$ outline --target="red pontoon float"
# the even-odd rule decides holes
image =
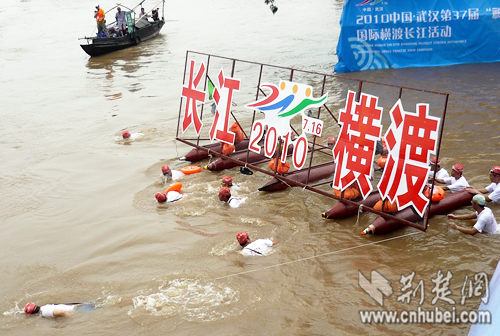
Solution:
[[[333,175],[335,171],[335,164],[332,162],[327,163],[313,167],[309,170],[304,170],[296,171],[283,175],[290,179],[304,184],[307,182],[312,182],[327,178]],[[291,186],[296,186],[294,185],[290,185],[284,182],[277,177],[276,177],[257,190],[269,192],[283,190]]]
[[[194,148],[183,157],[184,160],[194,162],[209,158],[210,152],[222,153],[222,145],[219,143],[210,144],[202,147],[203,148]],[[235,150],[238,151],[242,150],[247,149],[249,140],[245,139],[235,145]]]
[[[358,212],[359,207],[362,206],[373,207],[377,203],[380,198],[379,191],[373,191],[364,200],[360,197],[352,201],[359,203],[357,206],[351,204],[347,204],[339,202],[334,205],[327,211],[322,214],[323,219],[342,219],[347,218],[354,215]]]
[[[444,215],[464,206],[470,205],[473,195],[466,190],[464,190],[447,195],[440,201],[431,203],[429,211],[429,217],[437,215]],[[361,233],[361,235],[372,234],[384,234],[389,233],[404,225],[396,221],[379,216]],[[417,222],[423,219],[409,207],[394,214],[397,217],[412,222]]]

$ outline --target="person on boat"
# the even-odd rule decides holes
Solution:
[[[151,16],[146,13],[144,8],[141,8],[140,17],[140,19],[148,20],[146,19],[150,17]]]
[[[126,35],[127,29],[126,15],[125,11],[123,11],[122,12],[121,7],[117,7],[117,12],[115,16],[116,22],[117,23],[120,34],[122,36]]]
[[[484,196],[478,194],[473,197],[471,202],[472,206],[475,211],[474,213],[459,215],[448,214],[447,217],[450,219],[473,219],[477,218],[476,222],[472,228],[468,228],[460,226],[453,222],[449,222],[448,224],[450,228],[455,229],[461,232],[468,234],[473,235],[479,232],[490,233],[496,233],[498,230],[498,226],[495,218],[491,209],[485,206],[486,201]]]
[[[429,162],[430,168],[429,174],[430,182],[432,182],[432,178],[434,175],[435,170],[436,172],[436,178],[442,179],[449,178],[450,176],[446,169],[442,168],[440,164],[442,162],[439,160],[437,160],[437,157],[432,157]]]
[[[97,38],[101,38],[101,34],[104,33],[107,37],[109,33],[108,30],[106,26],[105,13],[103,9],[98,5],[96,5],[97,12],[95,13],[94,18],[96,19],[98,32],[97,34]]]
[[[470,193],[475,195],[479,194],[484,196],[487,202],[491,202],[492,201],[500,205],[500,166],[495,166],[490,169],[489,173],[489,177],[491,184],[486,187],[482,189],[477,189],[473,188],[467,189]],[[489,196],[484,194],[489,193]]]
[[[38,314],[43,317],[70,317],[74,311],[94,310],[96,305],[84,303],[70,304],[50,304],[39,306],[33,303],[27,303],[24,308],[24,313],[32,315],[36,315]]]
[[[230,207],[235,208],[239,207],[239,206],[245,202],[247,198],[246,197],[242,198],[238,197],[233,197],[231,194],[230,188],[226,186],[224,186],[220,188],[219,193],[219,200],[228,204]]]
[[[278,241],[269,239],[257,239],[256,241],[252,242],[246,232],[240,232],[235,236],[242,249],[240,253],[246,256],[265,256],[269,252],[271,247],[279,243]]]
[[[152,12],[152,19],[155,21],[159,21],[159,8],[155,9]]]
[[[462,174],[464,168],[462,164],[458,163],[452,166],[451,176],[447,178],[442,179],[440,178],[436,178],[435,181],[439,183],[448,184],[442,187],[443,190],[449,190],[453,193],[464,189],[470,187],[470,186],[465,178]]]
[[[161,168],[163,175],[167,181],[170,177],[173,180],[177,180],[185,176],[185,174],[181,171],[177,170],[173,170],[167,165],[163,165]]]

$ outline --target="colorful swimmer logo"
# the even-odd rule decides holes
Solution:
[[[262,100],[246,105],[248,109],[257,109],[265,113],[265,120],[275,125],[282,125],[281,130],[289,129],[289,121],[296,115],[308,108],[319,107],[323,105],[327,99],[327,94],[317,99],[312,98],[313,88],[308,85],[285,81],[280,81],[279,87],[273,84],[262,84],[260,88],[267,88],[271,90],[270,94]]]
[[[312,87],[305,85],[301,85],[296,83],[281,81],[279,90],[274,84],[265,84],[261,85],[261,88],[268,88],[272,91],[270,95],[264,99],[255,103],[246,105],[249,108],[254,108],[264,112],[274,110],[278,110],[278,117],[292,117],[309,107],[321,106],[327,100],[327,94],[318,99],[313,99],[309,98],[312,94]],[[299,86],[301,86],[302,92],[299,92]]]
[[[372,5],[372,6],[377,4],[381,2],[383,0],[366,0],[361,3],[360,3],[355,6],[359,6]]]

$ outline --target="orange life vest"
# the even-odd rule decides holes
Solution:
[[[105,17],[105,13],[103,9],[101,8],[100,7],[95,16],[96,20],[96,22],[101,23],[99,22],[103,22]]]
[[[279,160],[277,170],[276,167],[276,158],[274,158],[268,162],[268,166],[273,172],[276,168],[276,172],[279,174],[285,174],[289,171],[290,167],[290,166],[287,162],[283,163]]]

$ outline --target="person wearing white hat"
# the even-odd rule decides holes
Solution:
[[[450,228],[455,229],[463,233],[473,235],[477,233],[496,233],[498,230],[498,226],[495,218],[491,210],[485,206],[486,201],[484,195],[475,195],[472,199],[471,205],[475,211],[474,213],[459,215],[448,214],[447,217],[450,219],[473,219],[477,218],[475,225],[471,228],[462,227],[453,222],[449,222],[448,225]]]

